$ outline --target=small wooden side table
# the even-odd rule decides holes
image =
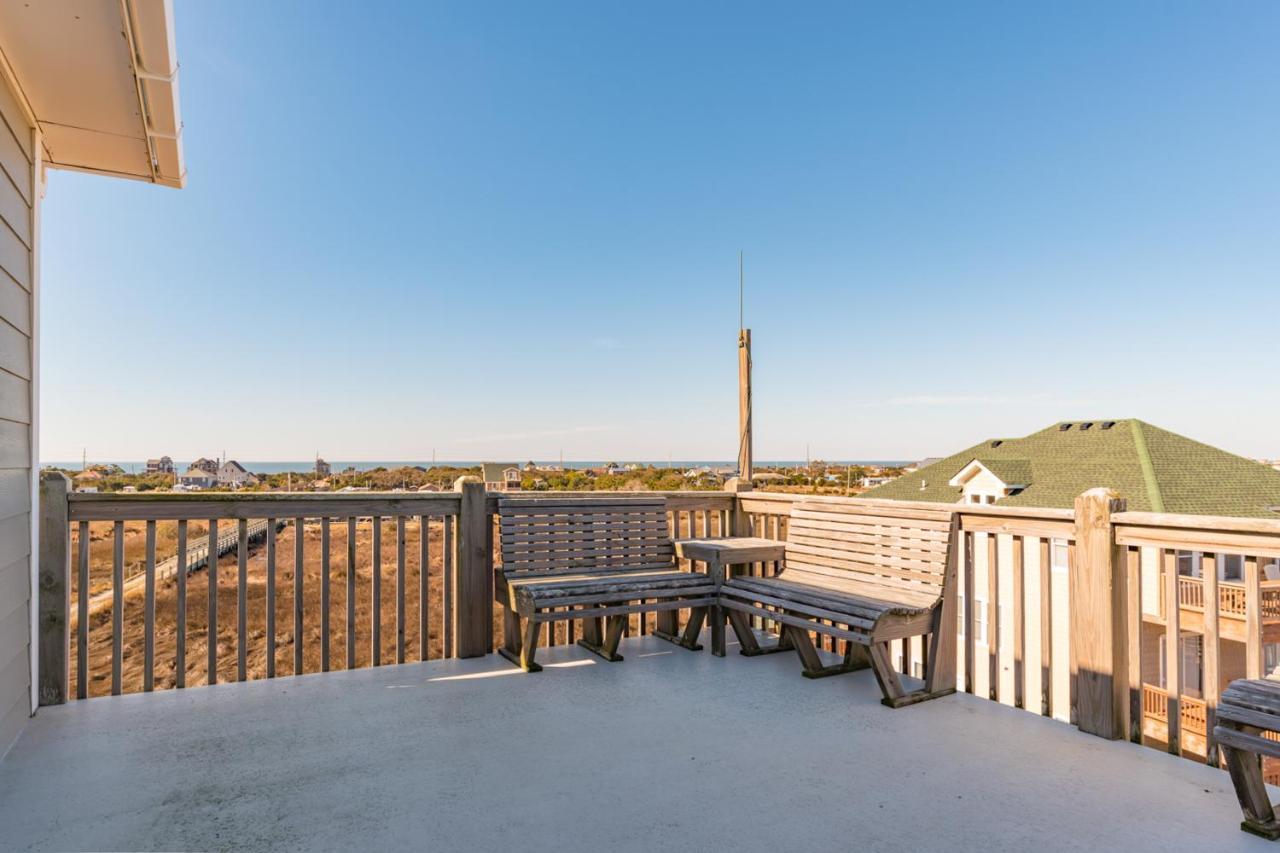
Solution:
[[[706,563],[717,590],[726,578],[726,569],[733,566],[761,562],[781,561],[784,556],[785,542],[755,537],[715,538],[675,540],[674,544],[677,557]],[[718,605],[713,605],[709,614],[713,653],[723,657],[725,621],[725,614]]]

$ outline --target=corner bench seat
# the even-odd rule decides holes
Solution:
[[[654,634],[692,650],[701,649],[696,640],[710,606],[714,605],[717,585],[707,573],[678,571],[663,497],[606,495],[598,497],[512,496],[498,499],[502,565],[495,572],[495,599],[504,605],[504,641],[499,653],[527,671],[539,671],[534,656],[542,623],[582,619],[583,637],[579,644],[610,661],[623,660],[616,652],[629,613],[691,611],[683,635],[658,631]]]
[[[666,570],[617,571],[606,568],[581,574],[543,576],[533,575],[508,577],[506,582],[510,592],[510,604],[523,616],[531,616],[539,607],[558,607],[594,602],[602,597],[628,599],[642,594],[645,598],[653,599],[687,595],[694,592],[713,596],[715,590],[713,581],[704,573],[695,573]]]
[[[958,515],[950,510],[875,503],[809,499],[792,504],[782,563],[774,575],[763,577],[733,576],[722,581],[713,621],[723,625],[720,609],[725,612],[746,656],[795,649],[808,677],[814,678],[871,668],[881,686],[885,704],[896,707],[955,692],[955,639]],[[891,662],[890,641],[924,636],[924,689],[907,692]],[[810,633],[823,634],[846,641],[843,663],[824,666]],[[749,616],[779,623],[782,635],[776,645],[762,649],[752,631]]]

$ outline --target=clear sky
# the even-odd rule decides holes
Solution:
[[[180,191],[72,173],[51,173],[43,216],[43,459],[229,455],[245,459],[409,459],[438,458],[731,459],[736,453],[737,250],[746,251],[747,325],[754,329],[756,458],[896,458],[943,455],[987,437],[1025,434],[1060,419],[1136,417],[1249,456],[1280,455],[1280,3],[757,4],[739,3],[273,3],[176,1],[188,188]]]

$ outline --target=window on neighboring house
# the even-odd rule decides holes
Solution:
[[[1198,634],[1184,633],[1181,638],[1180,647],[1180,690],[1181,694],[1196,695],[1201,694],[1202,684],[1203,637]],[[1167,669],[1167,645],[1162,637],[1158,647],[1160,686],[1163,690],[1168,688]]]
[[[1280,643],[1266,643],[1264,646],[1264,675],[1275,675],[1280,668]]]
[[[1199,552],[1183,551],[1178,551],[1176,557],[1179,576],[1192,577],[1199,577],[1201,574],[1201,564]]]
[[[1244,582],[1244,556],[1237,554],[1217,554],[1217,561],[1220,580],[1230,582]]]

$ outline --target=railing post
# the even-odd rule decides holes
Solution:
[[[38,694],[40,706],[62,704],[67,701],[69,690],[69,646],[70,550],[70,538],[68,498],[71,482],[62,472],[44,472],[40,478],[38,578]]]
[[[752,491],[752,483],[738,478],[731,478],[725,482],[725,490],[733,494],[733,508],[731,514],[731,535],[740,537],[754,535],[749,518],[742,507],[740,495]]]
[[[459,484],[461,496],[458,524],[458,554],[455,563],[456,579],[453,585],[456,604],[454,610],[457,625],[455,646],[457,658],[482,657],[492,650],[492,538],[490,520],[486,510],[486,494],[483,483],[463,482]]]
[[[1078,669],[1077,686],[1077,725],[1083,731],[1114,740],[1127,734],[1125,715],[1128,709],[1127,622],[1127,565],[1123,547],[1116,545],[1111,515],[1125,509],[1124,501],[1110,489],[1100,488],[1087,491],[1075,499],[1075,559],[1070,580],[1070,639]]]

